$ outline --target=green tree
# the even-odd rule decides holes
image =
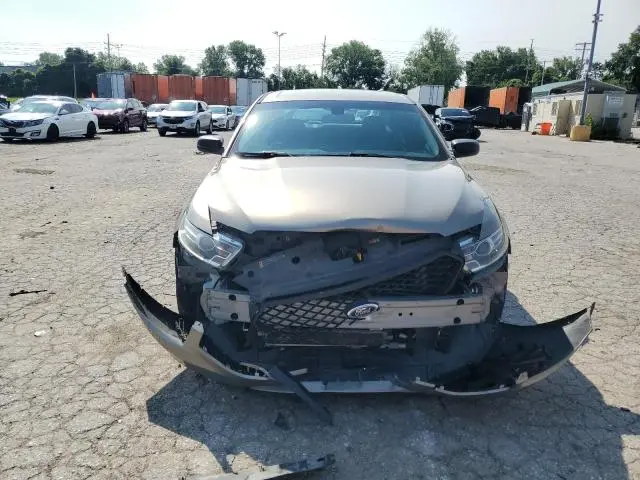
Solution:
[[[228,64],[228,55],[227,48],[223,45],[213,46],[213,45],[205,49],[205,56],[199,65],[199,69],[202,75],[213,76],[230,76],[230,70]]]
[[[236,40],[229,43],[227,50],[228,57],[231,61],[233,68],[233,73],[236,77],[249,78],[260,78],[264,76],[263,70],[266,62],[264,54],[262,50],[254,45],[246,43],[240,40]]]
[[[47,65],[58,65],[63,62],[64,58],[63,56],[55,53],[47,52],[43,52],[39,54],[38,60],[36,60],[35,64],[40,66]]]
[[[97,52],[95,64],[106,71],[121,71],[139,73],[149,73],[147,66],[142,62],[135,64],[132,61],[125,57],[115,56],[114,55],[108,56],[103,52]]]
[[[527,84],[535,83],[532,79],[533,75],[533,71],[537,68],[538,62],[533,51],[523,48],[515,50],[505,46],[499,46],[494,50],[483,50],[473,55],[472,59],[466,62],[466,68],[467,84],[472,85],[485,85],[494,88],[499,86],[508,81],[518,79]]]
[[[458,58],[459,48],[453,35],[448,31],[435,28],[427,30],[423,35],[419,45],[411,51],[405,60],[404,68],[402,72],[403,81],[409,87],[427,84],[444,85],[446,91],[452,88],[460,78],[463,72],[463,66]]]
[[[154,68],[158,74],[165,75],[183,74],[194,75],[197,73],[193,68],[186,64],[184,56],[172,55],[164,55],[154,63]]]
[[[618,49],[604,65],[605,72],[604,79],[606,81],[616,83],[632,91],[640,92],[640,25],[631,34],[627,43],[619,44]]]
[[[339,86],[343,88],[358,88],[379,89],[383,84],[385,72],[385,61],[380,50],[371,48],[364,43],[356,40],[352,40],[337,47],[333,48],[326,60],[326,71],[329,77]]]

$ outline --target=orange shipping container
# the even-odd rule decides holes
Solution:
[[[193,76],[189,75],[178,74],[169,76],[169,100],[195,99],[195,80]]]
[[[158,103],[169,103],[169,85],[168,76],[164,75],[157,75],[158,99]]]
[[[517,113],[518,107],[519,87],[504,87],[491,90],[489,101],[489,106],[499,108],[501,114]]]
[[[462,88],[454,89],[449,92],[447,102],[447,106],[453,108],[464,108],[465,98],[465,89],[463,86]]]
[[[150,103],[158,103],[158,76],[149,74],[131,74],[130,76],[131,80],[132,94],[136,99]]]
[[[230,105],[234,105],[237,104],[236,97],[237,99],[237,83],[236,78],[229,78],[229,91]]]
[[[207,103],[213,105],[233,105],[230,93],[230,79],[226,77],[210,76],[202,77],[202,88],[203,100]]]
[[[195,98],[198,100],[204,100],[203,95],[203,77],[199,76],[198,76],[194,78],[195,92]]]

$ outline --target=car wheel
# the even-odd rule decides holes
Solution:
[[[200,132],[200,123],[201,122],[197,121],[195,127],[194,131],[193,133],[195,137],[199,136]]]
[[[158,134],[162,137],[164,137],[165,136],[167,132],[166,129],[164,129],[160,128],[159,130],[158,128]]]
[[[126,133],[125,134],[129,133],[130,129],[129,122],[127,119],[125,119],[122,125],[122,133]]]
[[[472,139],[477,139],[481,136],[481,132],[480,129],[476,128],[474,128],[472,134]]]
[[[227,119],[226,121],[225,130],[229,130],[229,120]]]
[[[87,138],[94,138],[96,134],[97,130],[94,122],[89,122],[87,126],[87,130],[85,136]]]
[[[59,130],[57,126],[53,124],[51,125],[50,125],[47,131],[46,138],[46,140],[52,142],[58,140],[59,136]]]
[[[214,122],[210,121],[208,127],[206,131],[206,133],[210,135],[211,134],[213,133],[213,123]]]
[[[13,142],[14,139],[12,138],[2,138],[3,141],[9,143]]]
[[[144,118],[140,126],[140,131],[143,132],[147,131],[147,120],[148,119]]]

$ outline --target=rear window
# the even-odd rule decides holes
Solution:
[[[449,157],[442,149],[435,133],[418,106],[411,104],[387,102],[338,101],[314,100],[308,101],[268,102],[255,105],[251,111],[230,150],[229,154],[253,154],[263,152],[280,152],[285,155],[300,156],[346,156],[350,155],[399,157],[415,160],[441,160]]]

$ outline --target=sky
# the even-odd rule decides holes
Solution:
[[[427,28],[434,27],[450,30],[457,38],[461,60],[467,60],[476,52],[502,45],[514,48],[529,47],[532,39],[535,52],[540,60],[550,60],[555,57],[577,55],[575,43],[591,41],[592,22],[597,0],[537,0],[526,2],[519,0],[323,0],[317,3],[291,0],[245,0],[238,2],[209,1],[193,2],[158,0],[110,0],[106,2],[31,0],[27,2],[3,2],[1,12],[3,19],[0,31],[0,61],[8,65],[32,61],[44,50],[60,53],[68,46],[79,46],[93,52],[105,50],[109,33],[114,54],[124,55],[135,63],[144,61],[152,72],[154,61],[163,54],[182,54],[190,65],[197,66],[207,46],[222,44],[238,39],[262,48],[267,58],[265,73],[272,73],[278,62],[278,41],[273,31],[287,32],[281,39],[281,61],[283,67],[301,64],[318,71],[321,62],[323,41],[326,35],[327,52],[343,42],[356,39],[382,51],[387,61],[399,65]],[[640,23],[640,0],[602,0],[603,19],[599,26],[595,54],[596,61],[606,60]]]

